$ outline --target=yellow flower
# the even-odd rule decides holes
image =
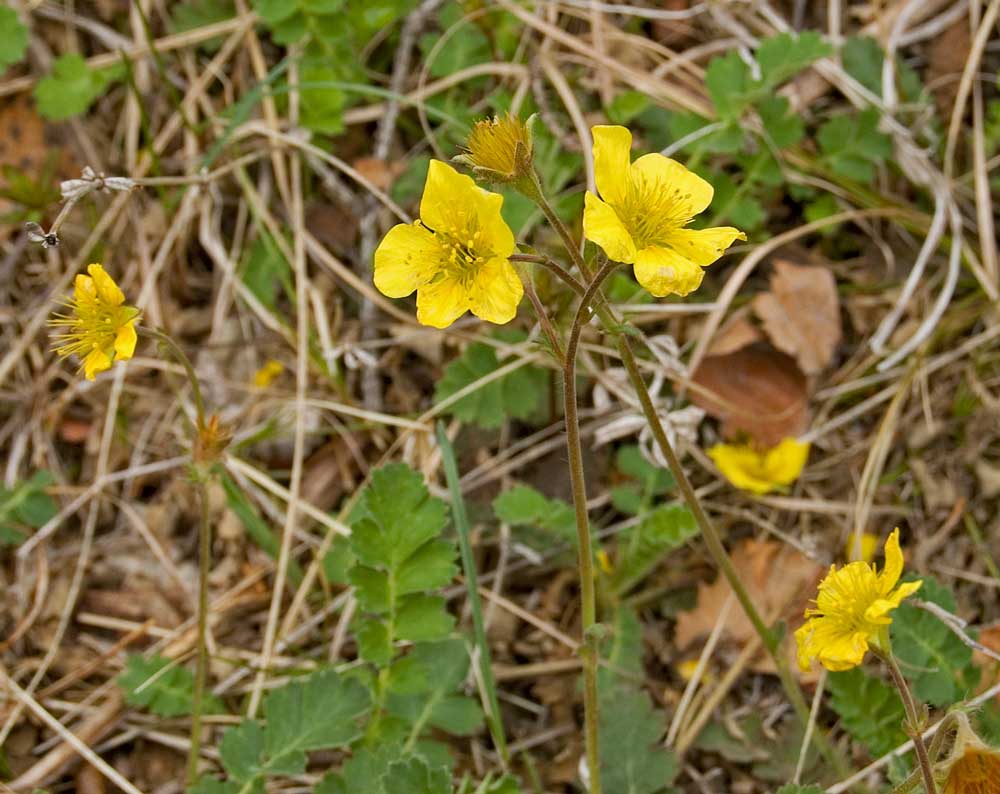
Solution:
[[[715,262],[735,240],[746,240],[746,235],[734,227],[719,227],[697,230],[686,228],[690,221],[710,205],[714,191],[710,184],[677,162],[656,153],[647,154],[630,163],[631,133],[622,126],[596,126],[592,128],[596,186],[602,198],[586,192],[583,224],[586,238],[600,246],[611,260],[633,265],[637,281],[653,295],[660,297],[672,294],[684,296],[698,288],[703,278],[703,268]]]
[[[848,538],[845,547],[845,557],[849,560],[860,560],[864,562],[870,562],[874,559],[878,544],[878,536],[872,533],[861,533],[859,540],[859,544],[855,545],[855,540],[853,532]]]
[[[137,340],[135,325],[139,317],[139,310],[126,304],[123,292],[100,264],[90,264],[87,268],[89,275],[80,274],[75,277],[73,298],[63,301],[70,310],[69,314],[55,314],[49,322],[51,326],[67,328],[65,332],[56,335],[56,352],[64,358],[75,354],[82,359],[81,368],[88,380],[94,380],[97,373],[109,369],[113,361],[130,359],[133,355]]]
[[[878,574],[874,566],[860,561],[852,562],[838,570],[835,565],[820,584],[815,607],[805,611],[806,623],[795,632],[800,667],[807,671],[814,658],[830,671],[846,670],[861,664],[870,645],[885,652],[889,646],[888,628],[892,621],[890,613],[922,586],[921,580],[897,585],[903,567],[898,528],[893,530],[885,546],[885,568]]]
[[[793,438],[786,438],[775,447],[764,451],[748,445],[719,444],[708,450],[708,454],[728,481],[737,487],[758,494],[764,494],[783,488],[796,480],[804,467],[809,453],[810,445]]]
[[[417,290],[417,318],[420,323],[439,328],[447,327],[468,310],[483,320],[501,325],[513,319],[523,294],[523,286],[509,258],[515,250],[514,235],[501,216],[502,196],[479,189],[470,177],[462,175],[443,162],[431,160],[420,208],[420,220],[412,224],[400,224],[390,229],[374,254],[374,283],[387,297],[402,298]]]
[[[253,385],[258,388],[267,388],[284,370],[284,365],[280,362],[274,359],[270,359],[256,371],[253,377]]]
[[[935,771],[943,794],[1000,794],[1000,751],[986,745],[975,733],[970,725],[968,716],[963,712],[954,712],[954,716],[958,721],[958,728],[954,745],[947,759],[940,764]]]
[[[531,126],[533,117],[526,121],[509,114],[503,118],[484,119],[476,122],[467,140],[465,153],[453,159],[472,168],[477,175],[500,183],[513,182],[530,174],[533,149]]]

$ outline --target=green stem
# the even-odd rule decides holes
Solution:
[[[607,262],[588,287],[578,307],[567,345],[564,370],[564,408],[567,436],[567,446],[578,541],[578,560],[581,583],[581,605],[583,641],[580,651],[583,663],[585,720],[585,741],[591,794],[601,794],[599,739],[599,703],[597,685],[597,669],[599,656],[596,611],[596,598],[592,551],[576,394],[576,356],[581,332],[589,316],[593,300],[603,282],[618,267],[617,263]]]
[[[514,254],[508,258],[514,262],[527,262],[542,265],[552,272],[579,295],[583,294],[585,290],[585,286],[557,262],[546,256],[530,254]]]
[[[203,701],[208,669],[207,629],[208,603],[208,580],[211,552],[211,526],[209,514],[209,502],[206,484],[203,476],[200,472],[197,479],[200,511],[199,542],[199,581],[197,627],[197,653],[196,668],[192,702],[192,716],[187,773],[189,787],[197,783],[200,752]]]
[[[480,673],[489,703],[490,713],[488,720],[491,733],[505,769],[509,766],[509,754],[497,694],[497,688],[478,589],[478,578],[470,541],[470,529],[453,448],[443,425],[439,422],[437,428],[437,436],[445,474],[452,500],[452,510],[459,542],[468,598],[471,610],[476,641],[479,651],[479,663]]]
[[[923,778],[926,794],[937,794],[937,789],[928,752],[922,736],[923,721],[920,716],[920,710],[898,665],[891,651],[879,651],[874,651],[886,665],[903,704],[907,719],[908,727],[908,732],[911,736]]]
[[[156,341],[165,347],[185,370],[188,379],[191,386],[197,414],[198,431],[206,426],[204,405],[199,380],[191,361],[175,341],[166,332],[141,326],[137,330],[141,334]]]
[[[590,269],[583,256],[577,243],[563,222],[558,216],[544,195],[539,178],[533,170],[530,179],[519,187],[523,193],[537,204],[552,227],[560,237],[564,247],[581,273],[589,278],[591,274]]]

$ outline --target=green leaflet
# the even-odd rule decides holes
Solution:
[[[194,675],[190,670],[170,659],[161,656],[145,657],[141,655],[130,655],[127,661],[125,670],[118,676],[117,682],[125,692],[125,700],[131,705],[148,708],[150,712],[162,717],[175,717],[191,714],[194,684]],[[220,700],[206,693],[203,709],[204,713],[225,713],[226,709]]]
[[[448,412],[465,422],[473,423],[483,428],[498,428],[506,418],[528,419],[542,404],[549,383],[546,374],[541,368],[526,364],[499,378],[494,379],[480,386],[450,406]],[[492,374],[507,362],[500,363],[494,347],[481,343],[473,343],[468,346],[459,358],[449,364],[435,390],[435,404],[439,404],[461,390]]]

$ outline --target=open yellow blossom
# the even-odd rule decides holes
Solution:
[[[417,290],[417,318],[420,323],[439,328],[447,327],[468,310],[478,317],[492,323],[503,324],[514,318],[523,293],[523,286],[509,258],[515,251],[515,237],[501,216],[502,196],[478,188],[472,179],[440,161],[431,160],[420,208],[420,220],[410,224],[399,224],[392,228],[379,245],[374,256],[374,284],[387,297],[402,298]]]
[[[767,450],[760,450],[750,445],[718,444],[709,449],[708,453],[727,480],[738,488],[758,494],[765,494],[783,488],[796,480],[804,467],[809,453],[810,445],[793,438],[786,438],[775,447]]]
[[[276,378],[284,372],[284,366],[281,362],[274,359],[269,359],[254,373],[253,380],[253,385],[258,388],[266,388],[270,386]]]
[[[596,186],[601,198],[586,192],[583,224],[586,238],[600,246],[611,260],[634,265],[636,280],[657,298],[672,294],[684,296],[698,288],[703,278],[703,268],[715,262],[735,240],[746,240],[746,235],[734,227],[718,227],[699,230],[686,228],[690,221],[710,205],[714,191],[711,185],[679,163],[657,153],[647,154],[630,163],[631,133],[622,126],[596,126],[592,128]]]
[[[114,361],[130,359],[133,355],[137,340],[135,324],[139,317],[139,310],[126,304],[123,292],[100,264],[90,264],[87,269],[89,275],[80,274],[75,277],[73,298],[64,300],[70,314],[57,314],[49,321],[50,325],[68,329],[56,335],[56,352],[63,357],[75,355],[82,359],[81,368],[88,380],[94,380],[97,373],[109,369]]]
[[[898,528],[893,530],[885,546],[885,568],[878,574],[874,566],[860,561],[852,562],[839,569],[834,565],[820,584],[815,607],[805,610],[806,623],[795,632],[798,649],[798,661],[802,670],[808,670],[814,658],[830,671],[842,671],[858,666],[871,646],[884,651],[889,649],[888,628],[892,621],[890,613],[922,586],[921,580],[897,584],[903,569]]]
[[[968,716],[963,712],[957,711],[953,716],[959,721],[954,745],[948,756],[935,770],[935,775],[941,788],[942,794],[1000,794],[1000,751],[985,744],[976,734],[970,724]]]

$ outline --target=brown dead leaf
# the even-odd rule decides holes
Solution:
[[[812,266],[800,266],[784,260],[776,260],[771,278],[771,291],[757,296],[753,302],[754,310],[763,323],[768,336],[776,348],[795,357],[803,373],[815,375],[829,365],[842,336],[842,329],[836,284],[833,274],[825,268]]]
[[[792,358],[764,344],[754,344],[725,355],[706,356],[692,377],[692,383],[701,388],[692,391],[691,401],[722,422],[721,433],[727,440],[745,433],[762,446],[776,446],[783,438],[797,436],[805,430],[809,421],[808,396],[806,379]]]
[[[352,165],[359,173],[380,189],[384,191],[389,189],[395,180],[407,168],[403,161],[391,161],[370,157],[363,157],[354,161]]]
[[[815,597],[816,588],[825,571],[823,567],[791,547],[773,540],[759,540],[751,538],[742,542],[732,554],[733,564],[751,599],[766,621],[788,620],[792,629],[799,625],[809,600]],[[699,583],[697,603],[693,610],[678,615],[675,633],[676,646],[682,650],[707,637],[718,622],[720,613],[731,591],[727,580],[721,575],[711,584]],[[722,639],[743,646],[756,636],[756,632],[737,602],[730,610],[723,629]],[[755,671],[770,672],[774,670],[772,660],[762,655],[754,666]]]
[[[723,355],[734,352],[751,344],[762,341],[764,338],[760,330],[746,319],[745,315],[741,314],[733,317],[722,326],[714,335],[707,352],[708,356]]]
[[[945,118],[950,117],[959,89],[959,78],[964,70],[970,47],[971,33],[967,18],[963,15],[952,25],[930,40],[927,52],[927,64],[926,81],[932,88],[932,92],[939,109]]]

